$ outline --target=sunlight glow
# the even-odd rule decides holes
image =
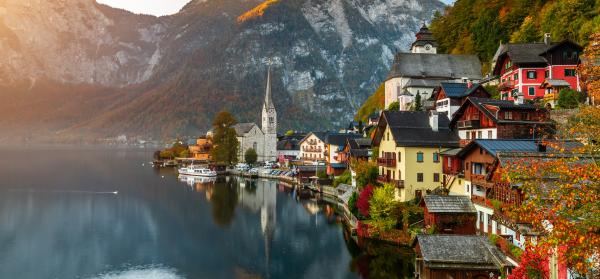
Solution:
[[[169,15],[177,13],[181,8],[191,0],[97,0],[97,2],[111,6],[117,8],[125,9],[134,13],[141,14],[147,14],[151,15],[160,16]]]

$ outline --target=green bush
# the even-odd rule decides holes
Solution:
[[[572,109],[578,107],[580,102],[582,98],[582,94],[580,92],[570,89],[565,89],[560,91],[557,103],[557,107],[567,109]]]
[[[357,192],[353,192],[348,202],[348,207],[351,213],[358,218],[359,218],[359,213],[358,208],[356,204],[357,204],[358,197],[358,193]]]
[[[326,172],[327,171],[322,170],[317,172],[317,177],[320,179],[325,179],[329,178]]]
[[[398,111],[400,107],[399,108],[399,103],[400,102],[396,101],[391,103],[390,104],[387,109],[387,110],[392,111]]]
[[[369,202],[369,212],[374,222],[373,224],[379,229],[384,231],[392,229],[396,224],[397,218],[393,216],[393,212],[399,203],[394,200],[395,194],[395,187],[390,184],[385,184],[384,186],[375,188],[373,195]]]
[[[333,182],[333,186],[336,187],[340,184],[351,184],[351,174],[349,170],[347,170],[339,176],[335,178]]]

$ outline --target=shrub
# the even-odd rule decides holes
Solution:
[[[339,176],[335,178],[333,182],[333,186],[336,187],[340,184],[351,184],[351,175],[350,171],[347,170]]]
[[[374,221],[374,226],[381,230],[385,231],[390,229],[394,227],[396,223],[397,219],[393,215],[393,210],[397,207],[397,203],[394,198],[395,192],[395,187],[391,184],[386,184],[382,187],[379,187],[375,189],[371,198],[369,202],[369,211],[370,215]]]
[[[373,194],[374,190],[374,186],[370,185],[367,185],[361,192],[358,198],[357,203],[357,207],[359,212],[363,217],[367,218],[371,215],[369,214],[370,208],[370,204],[369,202]]]
[[[396,101],[391,103],[390,104],[387,109],[387,110],[392,111],[398,111],[400,107],[399,108],[399,103],[400,102]]]
[[[348,202],[348,207],[351,213],[355,215],[357,217],[359,217],[359,212],[357,206],[358,194],[357,192],[353,192]]]
[[[577,91],[570,89],[564,89],[559,92],[559,95],[557,105],[558,107],[566,109],[572,109],[578,107],[579,103],[581,99],[581,93]]]

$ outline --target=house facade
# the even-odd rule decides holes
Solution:
[[[466,83],[451,83],[443,82],[433,93],[435,101],[434,106],[435,110],[440,113],[446,115],[450,120],[455,113],[466,100],[468,97],[489,98],[492,96],[485,90],[485,88],[479,84],[474,84],[470,82]]]
[[[563,88],[566,83],[569,88],[580,91],[581,87],[579,76],[576,69],[580,61],[579,56],[584,48],[568,40],[556,43],[552,43],[547,33],[544,42],[538,43],[514,44],[500,44],[493,61],[494,65],[493,70],[494,75],[499,76],[499,89],[502,100],[513,100],[518,93],[522,93],[526,99],[539,99],[554,100],[556,96],[549,96],[555,92],[553,84],[558,84]],[[554,108],[555,102],[546,102],[545,105]]]
[[[435,228],[436,233],[445,234],[475,235],[476,231],[476,226],[477,212],[471,201],[470,197],[457,195],[426,195],[421,202],[421,206],[424,210],[424,223],[426,228]]]
[[[305,137],[300,141],[300,158],[304,163],[326,162],[326,156],[325,154],[326,146],[325,142],[327,134],[326,132],[311,132]]]
[[[445,116],[440,117],[436,112],[385,111],[383,111],[373,138],[373,147],[377,147],[379,151],[377,162],[379,167],[379,181],[383,183],[393,183],[396,187],[396,199],[403,202],[425,194],[429,190],[436,189],[442,185],[442,168],[440,152],[449,148],[458,147],[458,138],[448,127],[448,120]]]
[[[348,169],[348,163],[343,160],[344,159],[343,150],[347,140],[351,139],[355,139],[362,138],[362,134],[342,133],[331,133],[327,135],[325,142],[325,150],[327,169],[327,174],[336,176],[341,174]]]
[[[191,155],[194,160],[204,161],[208,162],[212,159],[211,158],[210,152],[212,148],[212,142],[211,138],[207,137],[199,137],[194,145],[190,145],[188,148]]]
[[[265,135],[261,129],[254,123],[238,123],[233,126],[236,132],[237,137],[239,145],[237,157],[239,162],[245,162],[245,154],[248,149],[254,149],[257,153],[258,157],[258,161],[265,161],[265,149]]]
[[[457,111],[450,122],[450,127],[457,132],[463,146],[474,139],[524,139],[539,138],[548,133],[548,128],[553,124],[549,119],[549,113],[546,109],[538,107],[532,104],[522,104],[512,101],[481,98],[469,97]]]

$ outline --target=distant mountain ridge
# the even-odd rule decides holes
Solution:
[[[160,18],[138,15],[101,5],[91,0],[44,1],[40,0],[0,0],[0,52],[5,53],[0,59],[0,141],[16,138],[60,138],[67,139],[113,137],[121,134],[145,137],[166,137],[198,134],[209,128],[212,117],[221,109],[231,110],[240,121],[258,121],[265,84],[267,61],[273,61],[273,95],[280,118],[280,129],[321,129],[345,126],[359,106],[385,77],[396,50],[408,48],[416,31],[423,21],[428,21],[445,6],[437,0],[309,0],[263,1],[253,0],[191,1],[178,14]]]

